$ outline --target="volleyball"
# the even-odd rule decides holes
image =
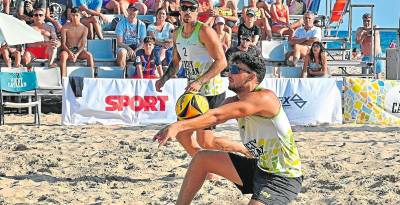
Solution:
[[[199,116],[203,114],[209,110],[209,106],[207,98],[198,94],[194,93],[184,93],[184,94],[180,96],[176,103],[176,107],[175,108],[177,117],[178,115],[178,120],[183,120],[193,118]]]

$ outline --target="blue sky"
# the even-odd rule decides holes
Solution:
[[[378,25],[381,27],[399,27],[400,7],[400,0],[352,0],[352,4],[375,4],[374,11],[374,24]],[[362,22],[361,17],[363,13],[370,12],[370,8],[353,8],[353,30],[356,30],[357,27],[361,26]],[[325,15],[325,0],[321,0],[321,3],[319,13]],[[347,14],[343,24],[347,25],[348,16]],[[342,26],[340,30],[347,30],[347,27]],[[333,3],[336,0],[332,0]]]

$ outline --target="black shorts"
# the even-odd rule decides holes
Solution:
[[[211,109],[213,109],[218,107],[221,106],[225,99],[226,95],[225,91],[224,93],[218,95],[212,96],[204,96],[207,98],[210,110]],[[205,128],[205,130],[211,130],[216,128],[216,126],[212,126],[212,127]]]
[[[265,172],[260,169],[257,165],[257,159],[253,159],[244,157],[233,153],[229,153],[230,158],[235,168],[243,183],[243,187],[237,184],[234,184],[240,189],[243,194],[253,194],[251,198],[265,204],[272,205],[280,205],[287,204],[295,198],[301,189],[301,185],[303,180],[302,177],[290,178],[277,175]]]

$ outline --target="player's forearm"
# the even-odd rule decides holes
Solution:
[[[173,60],[168,67],[168,68],[165,73],[161,78],[162,81],[165,82],[167,81],[174,76],[175,76],[178,71],[179,67],[179,63],[177,66],[176,63],[175,64]]]

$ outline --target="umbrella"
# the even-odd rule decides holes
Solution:
[[[29,43],[33,43],[37,42],[44,41],[44,39],[40,32],[35,30],[24,22],[10,15],[4,14],[5,13],[0,13],[0,43],[2,44],[6,43],[9,45],[16,45]]]

